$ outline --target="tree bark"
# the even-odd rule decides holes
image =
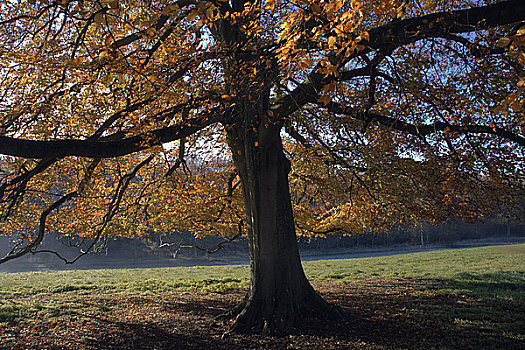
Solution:
[[[228,140],[233,154],[236,167],[241,180],[244,198],[249,245],[251,278],[250,289],[243,303],[237,308],[238,314],[232,327],[232,331],[263,333],[289,333],[301,325],[303,318],[311,316],[331,318],[341,316],[340,312],[318,295],[307,280],[301,264],[297,242],[289,189],[288,176],[290,169],[290,162],[285,156],[280,135],[280,127],[270,126],[262,126],[260,131],[253,133],[242,127],[234,127],[228,131]]]

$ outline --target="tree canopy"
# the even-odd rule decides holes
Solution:
[[[0,263],[37,250],[46,231],[95,238],[85,249],[94,250],[97,241],[116,235],[128,236],[187,229],[198,235],[217,234],[230,238],[248,234],[252,262],[264,261],[265,242],[274,242],[267,252],[280,250],[274,244],[292,247],[296,232],[307,235],[341,232],[351,234],[426,221],[436,222],[453,216],[474,219],[501,203],[510,203],[523,193],[525,64],[525,5],[524,1],[361,0],[222,1],[178,0],[31,0],[0,3],[0,150],[0,209],[1,233],[13,235],[13,249]],[[243,315],[246,326],[265,329],[285,328],[266,319],[252,323],[245,308]],[[287,238],[282,242],[264,232]]]

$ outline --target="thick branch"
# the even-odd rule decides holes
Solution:
[[[158,145],[187,137],[206,127],[222,120],[223,114],[217,110],[200,117],[188,120],[180,124],[148,132],[135,136],[118,140],[60,140],[44,141],[28,140],[10,137],[0,136],[0,154],[28,158],[38,158],[77,156],[91,158],[113,158],[129,154]]]
[[[448,12],[442,12],[399,21],[394,21],[386,25],[369,30],[369,41],[362,41],[367,47],[365,51],[357,52],[350,56],[337,59],[341,62],[346,62],[373,49],[385,53],[390,52],[400,47],[426,38],[439,37],[447,37],[451,34],[465,33],[514,23],[525,20],[525,0],[509,0],[492,5]],[[275,102],[271,107],[274,117],[280,120],[293,113],[306,104],[317,101],[319,91],[323,86],[333,81],[336,77],[330,76],[326,77],[318,73],[316,67],[305,81],[288,94]],[[344,79],[352,78],[361,75],[365,76],[371,74],[364,69],[357,69],[353,71],[344,73]]]
[[[373,29],[369,31],[369,42],[364,42],[371,48],[377,50],[393,49],[428,37],[440,37],[449,34],[453,34],[471,32],[482,29],[486,29],[514,23],[525,20],[525,2],[521,0],[510,0],[486,6],[448,12],[442,12],[400,21],[395,21],[383,26]]]
[[[356,112],[353,108],[341,105],[331,101],[326,107],[329,112],[345,115],[357,120],[375,122],[383,126],[417,136],[422,137],[442,131],[455,132],[462,134],[485,134],[494,135],[516,143],[525,147],[525,138],[513,132],[497,126],[477,125],[473,124],[467,125],[462,125],[452,124],[440,121],[429,124],[416,125],[391,117],[381,115],[371,112]]]

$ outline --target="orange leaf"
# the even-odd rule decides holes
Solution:
[[[326,106],[329,102],[330,102],[331,98],[329,95],[325,95],[321,97],[317,100],[322,103],[324,103],[322,104]]]

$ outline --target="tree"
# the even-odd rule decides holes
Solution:
[[[186,227],[200,234],[215,233],[235,235],[246,233],[249,240],[251,279],[250,290],[237,312],[234,331],[287,332],[308,316],[340,317],[338,309],[328,304],[314,291],[303,273],[296,241],[296,228],[304,234],[385,229],[394,224],[443,219],[454,215],[473,217],[498,201],[522,192],[524,92],[525,3],[520,0],[496,1],[308,1],[92,0],[37,0],[1,3],[1,131],[2,174],[0,186],[2,233],[16,235],[17,241],[3,262],[37,250],[47,230],[96,238]]]

